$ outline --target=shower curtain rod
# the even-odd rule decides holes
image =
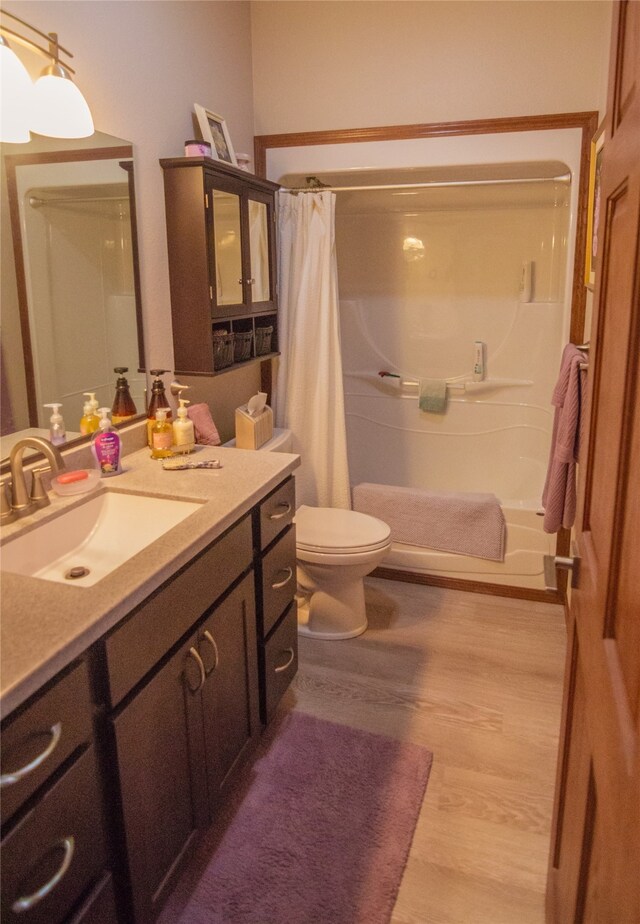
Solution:
[[[429,182],[360,186],[346,186],[334,187],[325,185],[291,188],[281,187],[280,192],[295,195],[299,193],[330,191],[334,192],[351,191],[407,189],[412,188],[437,188],[494,185],[505,185],[519,183],[537,183],[553,181],[569,184],[571,179],[570,173],[555,177],[538,177],[522,179],[513,178],[505,179],[454,181],[433,181]]]
[[[44,199],[33,196],[29,198],[29,203],[32,207],[37,208],[45,205],[54,204],[69,204],[93,202],[124,201],[130,198],[126,195],[112,196],[107,197],[103,196],[89,197],[60,197]]]

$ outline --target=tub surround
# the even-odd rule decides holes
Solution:
[[[218,470],[163,471],[160,463],[150,460],[148,448],[139,449],[124,457],[122,475],[104,481],[98,489],[201,502],[202,507],[92,587],[68,586],[32,577],[2,572],[3,600],[0,706],[4,718],[114,626],[164,582],[253,507],[299,465],[299,457],[293,454],[261,453],[232,449],[197,447],[197,461],[218,458],[223,466]],[[72,505],[95,496],[94,491],[86,495],[67,497],[52,496],[51,505],[29,517],[2,528],[2,543],[17,533],[33,529]],[[74,467],[83,467],[82,449],[72,457]]]

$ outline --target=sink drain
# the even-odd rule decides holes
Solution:
[[[85,577],[90,574],[90,569],[83,566],[75,566],[67,571],[64,576],[66,580],[74,580]]]

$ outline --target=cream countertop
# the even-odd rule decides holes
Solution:
[[[160,462],[151,460],[146,448],[125,456],[122,475],[101,480],[98,490],[113,490],[203,502],[202,507],[92,587],[69,586],[46,580],[2,572],[2,617],[0,629],[0,715],[4,718],[104,634],[174,573],[246,513],[299,465],[299,456],[285,453],[268,453],[219,447],[199,447],[189,460],[219,459],[223,467],[217,470],[164,471]],[[50,493],[51,505],[24,519],[3,527],[2,542],[77,503],[96,495],[92,493],[63,498]]]

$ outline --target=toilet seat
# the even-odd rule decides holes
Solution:
[[[296,530],[296,545],[299,552],[307,552],[316,554],[351,555],[376,551],[387,547],[390,542],[390,527],[382,521],[374,517],[354,511],[336,508],[319,508],[302,505],[296,512],[295,518]]]

